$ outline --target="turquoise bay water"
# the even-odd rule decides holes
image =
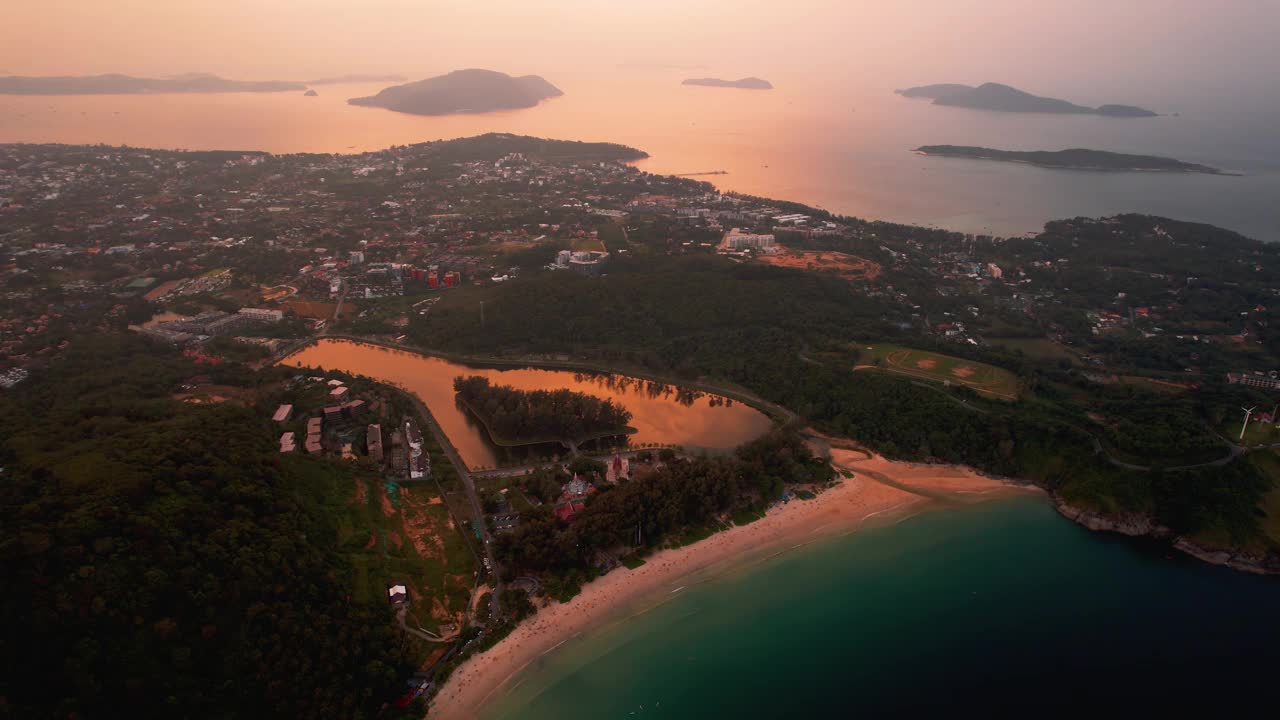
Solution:
[[[1204,565],[1152,543],[1091,533],[1059,517],[1043,499],[1017,499],[925,514],[802,549],[686,589],[647,613],[570,642],[529,669],[484,714],[486,720],[571,720],[591,718],[759,718],[920,716],[947,713],[962,717],[999,715],[1108,717],[1120,713],[1184,715],[1196,708],[1263,707],[1274,704],[1272,687],[1280,662],[1280,579],[1255,577]]]

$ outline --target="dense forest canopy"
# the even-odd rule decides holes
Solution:
[[[632,414],[612,401],[568,389],[523,391],[507,385],[494,385],[486,378],[479,376],[460,377],[454,378],[454,389],[460,402],[483,422],[496,442],[522,444],[555,440],[572,441],[605,435],[625,434]]]
[[[473,353],[570,351],[605,362],[624,363],[683,378],[711,378],[745,387],[792,410],[824,431],[858,440],[891,458],[963,463],[997,474],[1036,481],[1076,503],[1115,512],[1137,512],[1163,518],[1178,532],[1215,531],[1245,540],[1259,534],[1258,505],[1272,485],[1250,465],[1160,475],[1113,466],[1099,455],[1099,447],[1126,460],[1167,467],[1213,460],[1228,451],[1204,425],[1201,404],[1124,387],[1098,387],[1081,374],[988,347],[932,344],[907,335],[895,324],[911,310],[857,294],[848,283],[815,274],[706,258],[656,258],[643,262],[619,262],[603,280],[547,272],[487,291],[485,327],[474,323],[465,291],[446,299],[430,317],[416,319],[412,332],[437,347]],[[861,342],[899,337],[930,349],[991,363],[1015,372],[1035,396],[1012,404],[988,402],[962,389],[950,391],[889,373],[855,372]],[[1074,231],[1098,249],[1100,261],[1136,262],[1139,249],[1170,242],[1162,238],[1135,240],[1136,247],[1106,242],[1104,236]],[[1210,238],[1197,238],[1194,226],[1177,246],[1209,274],[1228,260],[1207,258],[1214,252]],[[1010,252],[1051,254],[1074,225],[1051,226],[1049,240],[1008,242]],[[1226,237],[1224,243],[1250,253],[1271,253],[1251,241]],[[1212,387],[1200,392],[1210,400],[1227,391]],[[1213,492],[1206,492],[1205,478],[1231,478],[1212,482]]]
[[[0,685],[0,700],[19,716],[102,716],[124,710],[137,716],[236,717],[373,717],[413,668],[401,635],[389,624],[386,607],[350,601],[349,568],[336,556],[334,523],[301,490],[274,448],[274,434],[264,412],[228,404],[201,406],[169,399],[179,385],[197,374],[224,383],[269,382],[273,374],[255,375],[235,365],[198,366],[178,354],[129,337],[86,339],[18,390],[0,396],[0,518],[0,555],[6,587],[0,595],[0,653],[7,671]]]

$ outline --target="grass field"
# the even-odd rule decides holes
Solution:
[[[1119,377],[1120,383],[1156,392],[1175,394],[1181,393],[1191,389],[1191,385],[1142,376],[1124,375]]]
[[[505,496],[514,512],[524,512],[532,510],[533,506],[519,489],[520,476],[501,476],[499,477],[485,477],[473,479],[478,493],[489,491],[496,493],[501,493],[505,490]]]
[[[469,546],[454,525],[432,482],[389,486],[380,475],[364,469],[300,456],[286,458],[286,462],[296,463],[307,481],[306,489],[334,520],[339,549],[353,568],[352,595],[363,601],[384,602],[388,585],[402,582],[410,587],[414,619],[429,629],[444,623],[458,623],[462,618],[470,598],[476,564]]]
[[[1028,357],[1036,360],[1049,361],[1066,360],[1077,366],[1083,365],[1078,356],[1068,348],[1048,338],[996,338],[990,340],[990,344],[1012,350],[1020,350]]]
[[[1251,421],[1242,440],[1240,433],[1245,414],[1241,412],[1234,415],[1229,416],[1216,427],[1219,434],[1233,443],[1239,443],[1249,446],[1268,445],[1280,442],[1280,432],[1273,423]]]
[[[862,367],[872,366],[891,372],[932,381],[965,386],[985,395],[1009,401],[1017,399],[1019,388],[1018,378],[1009,371],[986,364],[931,352],[893,345],[881,344],[862,348]]]
[[[1280,454],[1272,450],[1250,454],[1250,461],[1265,474],[1271,478],[1274,484],[1273,489],[1263,500],[1261,506],[1264,516],[1261,521],[1262,529],[1271,542],[1280,545]]]

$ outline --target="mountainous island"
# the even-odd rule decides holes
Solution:
[[[191,73],[168,78],[142,78],[119,74],[108,74],[89,76],[0,76],[0,94],[17,95],[143,94],[172,93],[209,93],[301,91],[307,89],[307,83],[291,81],[245,81],[225,79],[215,75],[199,73]]]
[[[927,145],[916,148],[914,152],[926,155],[1023,163],[1041,167],[1061,169],[1198,173],[1221,175],[1232,175],[1217,168],[1164,157],[1128,154],[1078,148],[1066,149],[1058,151],[1013,151],[971,146],[939,145]]]
[[[1088,114],[1122,118],[1155,117],[1157,113],[1136,106],[1113,104],[1106,104],[1095,108],[1079,105],[1060,99],[1037,96],[1007,85],[996,83],[986,83],[976,87],[958,84],[936,84],[897,90],[897,94],[912,98],[931,98],[935,105],[960,107],[998,112],[1047,113],[1056,114]]]
[[[352,105],[378,107],[411,114],[428,115],[479,113],[533,107],[545,99],[562,95],[562,91],[541,77],[533,75],[515,77],[499,72],[480,69],[466,69],[419,81],[385,88],[376,95],[347,100]]]
[[[684,80],[682,85],[717,87],[759,90],[773,89],[772,83],[757,77],[748,77],[735,80],[727,80],[716,78],[693,78]]]

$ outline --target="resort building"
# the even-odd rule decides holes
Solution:
[[[382,437],[380,425],[376,424],[370,424],[367,430],[366,439],[367,451],[370,458],[377,462],[382,462],[384,455]]]
[[[773,247],[775,243],[775,236],[771,234],[757,234],[745,233],[738,228],[734,228],[722,237],[721,247],[732,250],[742,250],[751,249],[760,250]]]
[[[568,268],[585,275],[600,275],[609,257],[609,253],[601,251],[582,251],[580,252],[573,252],[567,264]]]
[[[238,313],[248,319],[253,321],[274,323],[282,320],[284,316],[283,312],[278,310],[255,308],[240,308]]]
[[[1256,372],[1236,373],[1228,373],[1227,377],[1229,384],[1239,384],[1251,387],[1269,390],[1280,389],[1280,375],[1276,371],[1266,374],[1255,371]]]

